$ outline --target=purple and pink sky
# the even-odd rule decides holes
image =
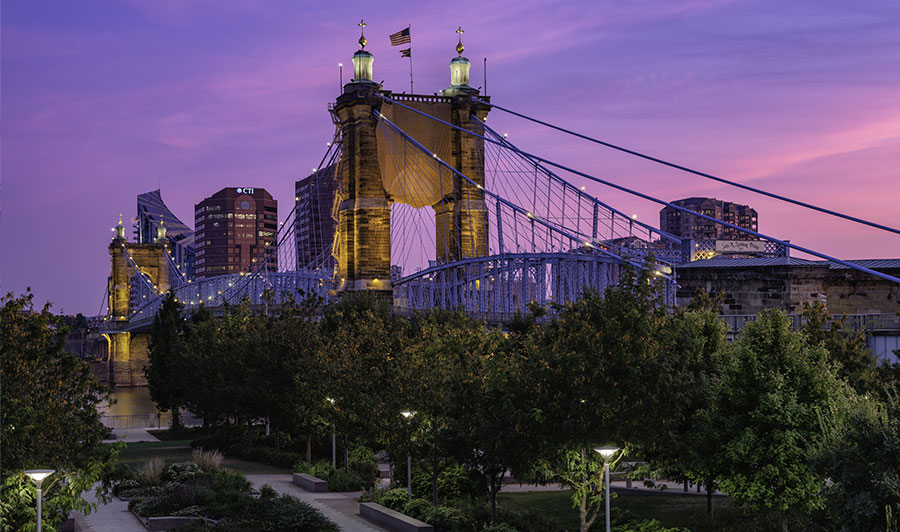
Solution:
[[[108,243],[119,212],[133,218],[137,194],[161,187],[164,200],[183,221],[192,225],[194,203],[225,186],[266,187],[279,201],[283,217],[293,201],[293,183],[317,164],[334,130],[326,107],[338,94],[338,62],[343,62],[347,82],[361,18],[367,21],[368,48],[375,56],[375,79],[395,91],[409,90],[409,63],[388,42],[388,35],[411,24],[416,92],[428,94],[447,87],[458,25],[472,65],[472,86],[483,86],[482,60],[488,58],[488,93],[495,103],[607,140],[712,173],[896,227],[900,225],[900,4],[896,0],[836,1],[832,0],[756,1],[696,0],[599,1],[315,2],[292,1],[142,0],[64,2],[40,0],[2,4],[2,53],[2,291],[22,292],[29,285],[40,302],[51,300],[57,312],[95,314],[100,310],[109,268]],[[666,199],[703,195],[749,204],[759,210],[760,230],[844,259],[900,257],[900,237],[836,219],[617,154],[494,111],[490,123],[523,148]],[[592,184],[578,183],[602,199],[655,224],[660,207]]]

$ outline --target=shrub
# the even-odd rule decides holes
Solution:
[[[496,523],[492,525],[490,524],[485,525],[480,532],[518,532],[518,530],[511,526],[505,523]]]
[[[653,519],[651,520],[630,521],[627,523],[613,527],[613,532],[690,532],[688,529],[676,527],[669,528],[662,525],[659,521]]]
[[[123,492],[140,488],[140,484],[137,480],[129,479],[118,481],[113,483],[112,490],[113,495],[122,496]]]
[[[162,458],[158,457],[154,457],[139,468],[136,475],[138,480],[142,486],[159,486],[162,482],[162,476],[165,464]]]
[[[193,482],[201,471],[200,467],[194,463],[186,462],[168,465],[164,470],[162,476],[162,480],[167,482],[186,483]]]
[[[438,498],[443,501],[457,499],[473,495],[478,495],[484,490],[479,490],[477,485],[466,470],[461,465],[453,465],[440,473],[438,479]],[[431,498],[432,488],[432,479],[431,472],[423,469],[419,469],[414,466],[412,482],[414,496]]]
[[[402,488],[396,488],[384,492],[379,502],[379,504],[397,511],[402,511],[404,507],[409,500],[407,490]]]
[[[425,515],[432,507],[432,505],[430,501],[423,499],[415,499],[415,498],[405,504],[402,511],[404,514],[417,519],[422,520]]]
[[[224,456],[221,452],[214,450],[206,451],[201,448],[199,449],[195,449],[192,453],[192,461],[204,471],[218,470],[223,462]]]
[[[196,505],[192,505],[180,509],[170,514],[174,516],[185,517],[202,517],[204,514],[204,510],[202,506]]]
[[[338,492],[345,492],[360,491],[365,490],[373,483],[362,479],[354,473],[347,473],[342,470],[332,471],[332,472],[324,478],[328,483],[329,491]]]
[[[461,530],[465,522],[465,515],[459,509],[447,506],[440,505],[438,506],[432,506],[426,511],[421,519],[422,520],[434,526],[438,531],[445,532],[455,532]]]
[[[278,493],[268,484],[264,484],[259,491],[259,499],[264,500],[269,500],[274,499],[278,497]]]
[[[362,445],[353,445],[350,450],[349,455],[349,469],[363,480],[368,481],[375,479],[379,474],[378,463],[374,453],[371,449]]]

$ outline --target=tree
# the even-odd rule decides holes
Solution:
[[[544,416],[543,432],[536,438],[542,445],[543,463],[560,468],[556,473],[575,488],[573,504],[579,510],[581,530],[586,530],[598,512],[602,494],[596,492],[596,478],[583,467],[575,467],[574,455],[582,464],[597,465],[592,455],[594,445],[613,442],[624,448],[631,442],[653,437],[656,426],[644,416],[655,409],[655,402],[672,399],[660,397],[654,375],[655,361],[662,349],[661,334],[667,319],[665,303],[660,297],[663,288],[651,273],[653,269],[651,264],[638,272],[624,268],[620,283],[601,294],[588,292],[578,301],[566,307],[556,309],[557,317],[546,326],[537,328],[528,346],[524,366],[532,396],[528,404]],[[567,475],[572,470],[578,475]]]
[[[838,364],[838,376],[845,379],[857,392],[863,394],[877,390],[876,377],[876,360],[868,346],[864,331],[851,331],[846,324],[846,315],[836,318],[828,314],[826,306],[818,300],[811,305],[805,301],[802,313],[805,322],[802,327],[802,331],[810,345],[821,345],[826,349],[831,360]]]
[[[850,397],[843,409],[847,412],[841,423],[824,423],[826,437],[815,463],[831,481],[826,491],[827,510],[837,528],[843,532],[865,532],[877,530],[900,531],[900,400],[894,391],[883,404],[871,397],[863,396]]]
[[[806,513],[823,507],[825,478],[811,467],[810,458],[824,440],[823,424],[834,422],[828,416],[848,391],[834,375],[825,350],[821,345],[810,346],[803,335],[790,331],[790,322],[782,312],[774,310],[760,312],[758,320],[747,325],[738,340],[727,349],[725,363],[715,400],[705,413],[713,426],[717,427],[709,444],[720,446],[723,460],[720,481],[721,490],[741,502],[747,502],[755,509],[764,508],[782,513],[782,529],[786,530],[790,512]]]
[[[343,435],[345,469],[349,471],[349,442],[351,438],[372,440],[384,431],[384,427],[395,423],[404,407],[397,391],[403,363],[403,347],[407,337],[407,320],[394,316],[388,303],[368,293],[348,293],[338,302],[325,308],[320,324],[322,343],[319,358],[326,386],[324,392],[329,401],[325,410],[327,418],[333,423],[337,432]]]
[[[712,515],[713,494],[717,488],[716,479],[721,469],[721,457],[716,436],[718,428],[705,410],[714,399],[718,380],[723,367],[722,352],[726,344],[725,325],[711,309],[688,311],[680,309],[668,317],[662,332],[666,348],[655,358],[647,369],[647,379],[655,384],[655,390],[647,404],[652,407],[645,416],[656,428],[652,437],[645,437],[636,442],[638,456],[650,465],[658,477],[669,478],[681,477],[705,486],[707,496],[707,514]]]
[[[172,410],[172,430],[180,429],[179,409],[186,404],[190,382],[187,371],[189,366],[187,361],[186,346],[183,336],[185,323],[181,315],[182,304],[177,301],[173,291],[169,291],[164,298],[152,324],[149,358],[149,365],[143,369],[147,379],[150,396],[162,411]]]
[[[92,506],[81,498],[81,492],[88,489],[107,474],[117,449],[100,449],[99,444],[107,433],[100,420],[99,406],[109,399],[109,389],[97,382],[89,365],[65,349],[66,327],[51,313],[49,303],[39,311],[33,309],[33,295],[28,292],[19,298],[9,294],[3,297],[0,312],[0,359],[2,378],[2,430],[0,436],[2,451],[0,519],[4,530],[19,530],[34,524],[34,487],[21,473],[28,468],[51,468],[58,471],[44,486],[46,502],[44,520],[50,526],[56,526],[72,508],[88,512]],[[99,494],[103,497],[105,486],[101,484]]]

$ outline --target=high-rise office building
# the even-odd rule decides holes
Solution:
[[[195,256],[194,243],[195,235],[194,231],[175,216],[162,200],[161,191],[159,189],[141,194],[137,198],[137,214],[134,227],[134,235],[136,243],[153,243],[157,237],[157,229],[162,221],[166,229],[166,235],[170,243],[170,252],[173,260],[184,274],[190,279],[193,275],[193,268]]]
[[[678,210],[668,206],[660,210],[660,229],[685,239],[702,240],[758,240],[758,238],[737,229],[725,226]],[[756,210],[748,206],[705,197],[693,197],[670,202],[675,205],[754,231],[758,231],[758,218]]]
[[[194,271],[197,278],[209,277],[218,275],[238,273],[256,268],[260,260],[266,260],[265,268],[273,272],[277,270],[277,258],[275,254],[264,255],[268,246],[273,245],[278,229],[277,202],[265,189],[249,187],[227,187],[205,199],[195,206],[195,226],[196,230]]]
[[[297,268],[322,268],[333,267],[332,247],[336,225],[332,212],[336,189],[335,173],[336,165],[332,164],[295,183],[296,210],[295,215],[295,232],[297,251]]]

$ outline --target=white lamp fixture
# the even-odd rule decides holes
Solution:
[[[609,460],[619,449],[618,447],[595,447],[594,450],[603,456],[605,460]]]
[[[412,498],[411,495],[411,453],[408,453],[407,468],[407,485],[408,499],[410,502]],[[407,421],[411,420],[417,413],[414,411],[404,411],[400,413]]]
[[[37,470],[26,470],[25,474],[30,477],[32,481],[36,484],[37,495],[36,499],[37,509],[37,518],[36,531],[41,532],[42,526],[42,492],[41,485],[44,479],[53,474],[56,470],[46,469],[39,469]]]
[[[609,446],[604,446],[602,447],[595,447],[594,450],[603,456],[604,460],[605,492],[605,501],[606,509],[605,513],[606,525],[606,532],[611,532],[610,517],[610,482],[609,463],[610,459],[615,453],[619,451],[619,447]]]

